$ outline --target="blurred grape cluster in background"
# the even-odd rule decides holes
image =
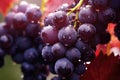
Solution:
[[[0,80],[21,80],[22,74],[20,69],[20,65],[16,64],[12,62],[11,57],[7,56],[6,56],[5,60],[5,64],[4,67],[0,68]],[[27,1],[29,3],[34,3],[38,5],[42,4],[41,3],[41,0],[18,0],[18,2],[23,1]],[[4,18],[1,12],[0,13],[0,21],[1,23],[4,19]],[[18,3],[14,4],[15,5]],[[3,0],[1,0],[1,1],[2,1]],[[4,3],[3,2],[3,4],[4,4]],[[14,6],[13,5],[13,7],[14,7]]]

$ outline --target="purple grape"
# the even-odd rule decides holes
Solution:
[[[18,13],[16,13],[13,18],[13,25],[16,30],[24,30],[26,28],[27,24],[27,18],[25,14],[20,12]]]
[[[61,58],[63,59],[58,59],[55,64],[55,70],[57,74],[63,77],[65,77],[69,76],[73,73],[74,67],[72,63],[67,59],[65,58]]]
[[[97,20],[97,13],[95,9],[90,5],[86,5],[85,7],[81,7],[79,13],[79,21],[82,23],[95,23]]]
[[[18,6],[18,10],[17,8],[18,12],[22,12],[25,13],[25,12],[29,6],[29,4],[25,1],[21,1]]]
[[[114,21],[116,18],[116,13],[112,8],[108,8],[104,10],[98,12],[98,20],[102,23],[107,23],[114,22]]]
[[[1,43],[3,48],[7,49],[11,47],[12,47],[14,41],[13,36],[12,36],[8,34],[0,36],[0,43]]]
[[[109,2],[108,1],[110,0],[93,0],[93,1],[95,8],[100,9],[105,9],[107,7]]]
[[[86,23],[81,25],[80,25],[78,29],[78,34],[80,39],[85,42],[89,42],[93,40],[95,36],[96,32],[96,30],[95,26],[94,26],[91,24]]]
[[[68,49],[66,53],[66,58],[68,58],[71,62],[75,63],[79,61],[81,59],[81,55],[80,51],[76,48],[70,48],[72,49]]]
[[[42,56],[45,60],[46,61],[50,62],[54,61],[55,57],[54,59],[51,49],[51,46],[46,45],[43,49],[42,52]]]
[[[6,21],[7,25],[11,26],[13,22],[14,15],[17,13],[14,12],[10,12],[6,15],[5,19],[5,23]]]
[[[58,34],[59,41],[62,42],[65,46],[72,47],[70,46],[74,45],[75,41],[76,43],[77,37],[77,33],[75,29],[74,29],[72,25],[68,25],[68,26],[61,29]]]
[[[48,14],[48,15],[44,20],[44,25],[46,26],[51,25],[52,27],[53,23],[53,19],[55,15],[54,13],[52,13]]]
[[[15,63],[20,64],[21,64],[25,61],[24,56],[24,54],[22,53],[17,53],[13,55],[12,54],[12,59]]]
[[[86,65],[85,67],[84,63],[80,62],[82,63],[80,63],[76,66],[75,67],[75,73],[79,75],[83,74],[84,72],[85,74],[86,69]]]
[[[39,6],[35,5],[30,5],[32,6],[28,7],[25,13],[27,17],[29,22],[32,23],[38,23],[42,15],[41,11],[40,10]]]
[[[53,23],[55,27],[55,28],[60,29],[63,27],[68,25],[69,23],[68,18],[65,12],[63,11],[58,11],[54,13]]]
[[[27,49],[32,47],[32,43],[30,39],[26,37],[17,37],[16,41],[16,45],[18,49],[23,51]]]
[[[44,27],[41,31],[41,36],[44,42],[46,43],[53,44],[57,42],[58,42],[58,30],[55,28],[49,25],[49,26]]]
[[[4,58],[5,55],[5,51],[1,48],[0,49],[0,58]]]
[[[40,32],[40,28],[39,24],[31,23],[32,24],[28,24],[25,31],[26,31],[26,35],[30,37],[34,37],[38,36],[39,32]]]
[[[52,53],[57,59],[62,58],[65,56],[66,48],[60,43],[55,43],[52,47]]]
[[[37,62],[39,56],[37,50],[34,48],[29,48],[31,49],[27,49],[24,53],[24,57],[27,62],[33,63]]]
[[[31,63],[24,62],[23,64],[22,62],[21,68],[22,72],[27,75],[33,74],[33,73],[35,69],[34,65],[30,64]]]

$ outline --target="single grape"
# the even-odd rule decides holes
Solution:
[[[79,61],[81,59],[81,55],[80,51],[76,48],[70,48],[72,49],[68,49],[66,53],[66,58],[67,58],[72,62],[74,63]]]
[[[7,34],[5,35],[0,36],[0,42],[3,48],[7,49],[11,47],[12,47],[14,40],[12,35]]]
[[[29,24],[28,24],[25,31],[26,31],[26,35],[30,37],[34,37],[38,36],[39,31],[40,33],[40,28],[39,24],[31,23]]]
[[[108,5],[109,1],[108,3],[109,0],[93,0],[94,5],[96,9],[105,9]]]
[[[81,25],[80,25],[78,29],[78,34],[80,39],[84,42],[89,42],[93,40],[95,36],[96,32],[96,30],[95,26],[91,25],[93,24],[86,23]]]
[[[55,27],[55,28],[60,29],[63,27],[67,26],[69,23],[68,17],[67,16],[65,12],[63,11],[58,11],[54,13],[53,23]]]
[[[22,72],[27,75],[29,74],[33,74],[33,73],[35,69],[35,68],[32,64],[25,62],[23,64],[22,62],[21,68]]]
[[[86,69],[86,65],[85,67],[84,63],[80,62],[82,63],[79,63],[79,64],[75,66],[75,73],[79,75],[83,74],[84,72],[85,74]]]
[[[18,64],[22,64],[25,60],[24,58],[24,54],[22,53],[17,53],[13,55],[10,56],[12,56],[12,60],[16,63]]]
[[[16,45],[18,48],[18,49],[23,51],[27,49],[32,47],[32,43],[30,39],[26,37],[17,37],[16,41]]]
[[[52,53],[57,59],[61,58],[65,56],[66,48],[60,43],[55,43],[52,47]]]
[[[54,61],[55,58],[54,57],[51,50],[51,46],[47,45],[42,49],[42,56],[45,60],[46,61],[50,62]]]
[[[28,19],[28,22],[33,23],[38,23],[41,18],[42,14],[40,10],[39,6],[35,5],[30,5],[32,6],[28,7],[25,13]]]
[[[6,24],[11,26],[13,22],[14,15],[17,13],[14,12],[9,12],[5,17],[5,22],[8,23]]]
[[[85,7],[81,7],[79,13],[79,21],[82,23],[95,23],[97,20],[97,13],[95,9],[90,5],[86,5]]]
[[[25,30],[25,29],[27,25],[27,18],[25,14],[20,12],[18,13],[16,13],[13,18],[13,27],[17,30]]]
[[[44,22],[45,27],[46,26],[51,25],[52,26],[53,25],[53,21],[55,14],[56,13],[50,13],[50,15],[49,13],[47,17],[45,17]]]
[[[29,4],[25,1],[21,1],[18,6],[18,7],[17,11],[20,12],[26,13],[25,12],[29,6]]]
[[[76,43],[77,37],[77,33],[75,29],[74,29],[72,25],[68,25],[68,26],[61,29],[58,34],[59,41],[62,42],[65,46],[72,47],[70,46],[74,45],[75,41]]]
[[[52,26],[49,25],[49,26],[44,27],[41,31],[41,36],[44,42],[46,43],[53,44],[57,42],[58,42],[58,30],[57,29],[52,27]]]
[[[102,23],[107,23],[114,22],[114,21],[116,18],[116,13],[112,8],[109,8],[105,9],[101,11],[98,12],[98,20]]]
[[[58,59],[55,64],[55,72],[59,75],[63,77],[65,77],[69,76],[73,73],[74,67],[72,63],[67,59],[65,58],[60,58],[62,59]]]
[[[24,53],[24,57],[27,62],[33,63],[37,62],[39,56],[37,50],[34,48],[29,48],[31,49],[27,49]]]

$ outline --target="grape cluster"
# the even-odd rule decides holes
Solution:
[[[0,66],[1,68],[4,64],[4,56],[6,55],[10,55],[12,60],[16,63],[19,64],[21,64],[21,70],[23,74],[23,80],[46,80],[46,76],[48,75],[48,69],[46,64],[45,64],[41,54],[44,44],[39,35],[39,34],[41,30],[41,20],[42,14],[40,10],[39,6],[38,6],[34,4],[30,4],[24,1],[22,1],[7,14],[5,18],[5,22],[1,22],[0,25]]]
[[[46,80],[49,73],[50,72],[57,75],[50,80],[79,80],[80,75],[84,75],[82,74],[87,70],[86,63],[89,62],[95,58],[95,52],[97,43],[98,44],[105,44],[109,42],[111,37],[109,32],[106,30],[107,28],[108,23],[117,23],[116,27],[115,28],[115,33],[119,40],[120,38],[120,34],[119,36],[120,31],[119,24],[120,26],[119,19],[120,21],[119,13],[120,5],[119,0],[73,0],[75,1],[72,5],[64,4],[57,8],[56,11],[49,14],[45,17],[44,22],[44,27],[40,24],[42,24],[42,14],[40,10],[39,6],[38,6],[34,4],[30,4],[24,1],[23,1],[16,6],[9,12],[5,18],[5,21],[0,23],[0,66],[1,68],[4,64],[4,59],[5,55],[10,55],[13,61],[18,64],[21,64],[21,70],[24,76],[23,75],[23,80]]]

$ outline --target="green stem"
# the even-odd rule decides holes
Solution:
[[[70,10],[71,11],[66,14],[69,15],[73,12],[80,7],[81,7],[82,4],[84,0],[80,0],[78,4],[73,8]]]

